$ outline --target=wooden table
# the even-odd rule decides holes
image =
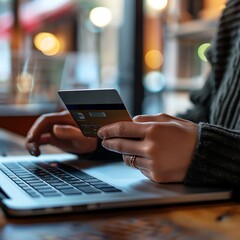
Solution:
[[[0,240],[65,240],[106,239],[127,240],[131,239],[138,240],[160,239],[189,240],[211,240],[240,239],[240,204],[231,201],[227,202],[214,202],[176,205],[156,207],[148,207],[125,209],[98,211],[83,213],[78,213],[65,215],[49,216],[20,219],[8,218],[0,211]]]
[[[25,240],[54,240],[101,239],[113,239],[126,240],[130,239],[143,240],[154,239],[209,240],[213,240],[240,239],[240,205],[232,202],[224,203],[215,203],[158,207],[154,207],[131,209],[122,209],[83,213],[67,215],[44,217],[40,217],[28,219],[7,219],[1,213],[0,217],[1,231],[0,239]]]

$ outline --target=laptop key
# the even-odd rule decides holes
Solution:
[[[40,196],[40,195],[35,193],[31,193],[27,192],[32,198],[39,198]]]
[[[95,178],[90,178],[92,179],[87,179],[86,182],[92,184],[93,183],[97,183],[102,182],[100,180]]]
[[[50,182],[49,184],[54,187],[56,188],[58,186],[69,186],[67,184],[62,181],[57,182],[55,183],[56,182],[52,183]]]
[[[46,189],[37,189],[38,192],[42,194],[53,194],[58,193],[56,190]]]
[[[112,187],[108,188],[101,188],[102,191],[106,193],[117,192],[122,192],[122,190]]]
[[[90,184],[97,188],[102,189],[100,188],[105,188],[112,187],[112,186],[106,183],[102,184],[104,183],[99,184],[97,183],[92,183]]]
[[[10,164],[7,166],[9,170],[5,170],[6,174],[11,178],[18,182],[19,186],[32,197],[51,197],[65,195],[71,195],[92,194],[107,193],[120,192],[120,190],[76,168],[61,163],[55,162],[38,163],[34,162],[24,162],[26,163],[14,164]]]
[[[55,188],[59,190],[62,189],[71,189],[69,188],[75,189],[71,186],[66,184],[66,185],[59,186],[55,186]]]
[[[84,182],[80,182],[78,183],[79,182],[71,184],[72,186],[77,187],[85,187],[89,186],[89,184]]]
[[[82,193],[82,192],[76,189],[60,189],[59,192],[60,190],[62,194],[63,193],[65,195],[74,195],[78,194],[81,195]]]
[[[52,197],[57,196],[61,196],[61,194],[57,192],[42,192],[41,194],[46,197]]]
[[[101,193],[101,191],[93,187],[89,186],[85,187],[77,187],[78,189],[87,194],[96,193]]]

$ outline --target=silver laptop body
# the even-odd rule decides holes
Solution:
[[[121,161],[110,162],[88,161],[83,159],[79,159],[74,155],[66,153],[58,154],[44,154],[37,158],[28,155],[16,156],[0,157],[0,182],[1,188],[0,192],[2,209],[9,216],[21,217],[50,214],[77,212],[104,209],[109,209],[127,207],[149,206],[168,204],[220,200],[225,200],[231,198],[231,191],[227,189],[199,188],[185,186],[182,184],[161,184],[155,183],[143,176],[139,170],[128,167]],[[87,180],[87,184],[91,186],[84,185],[81,178],[82,174]],[[59,182],[64,182],[62,189],[57,185],[62,186]],[[69,168],[70,170],[70,176],[66,176]],[[50,190],[47,189],[44,184],[49,185]],[[60,166],[60,169],[55,170],[55,166]],[[35,177],[40,178],[39,182]],[[104,191],[100,190],[102,186]],[[29,171],[26,174],[25,170]]]

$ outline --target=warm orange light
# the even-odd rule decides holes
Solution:
[[[41,51],[46,55],[53,55],[57,54],[60,50],[61,46],[60,47],[60,43],[58,39],[54,34],[45,32],[44,32],[37,34],[34,39],[34,43],[35,47]]]
[[[224,4],[222,4],[219,8],[220,11],[226,8],[226,5]]]
[[[161,66],[163,62],[163,57],[160,51],[156,50],[150,50],[150,51],[146,53],[145,58],[145,62],[148,67],[152,69],[159,69]]]

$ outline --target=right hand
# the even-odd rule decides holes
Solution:
[[[31,155],[38,156],[41,154],[39,146],[49,144],[59,148],[64,151],[79,154],[89,153],[95,151],[97,147],[97,139],[93,138],[85,137],[80,130],[76,125],[72,117],[68,111],[63,111],[63,112],[44,114],[39,117],[35,122],[28,132],[26,139],[25,146]]]

